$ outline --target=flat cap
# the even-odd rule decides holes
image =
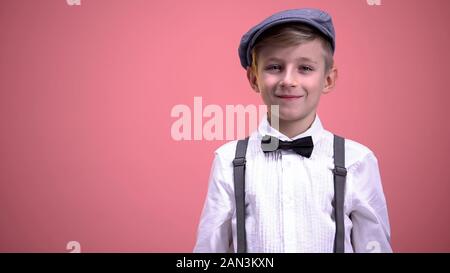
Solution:
[[[242,36],[238,50],[240,60],[241,64],[245,69],[252,64],[252,60],[251,51],[258,37],[264,32],[270,28],[277,25],[287,23],[302,23],[311,27],[319,31],[331,44],[332,49],[334,54],[335,48],[335,32],[331,16],[324,11],[317,9],[306,8],[302,9],[292,9],[279,12],[272,15],[253,27],[246,33]]]

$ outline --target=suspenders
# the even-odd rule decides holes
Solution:
[[[235,159],[233,160],[234,170],[234,184],[236,204],[237,234],[237,253],[246,253],[246,243],[245,220],[245,165],[246,161],[245,157],[248,144],[249,136],[243,140],[238,141],[236,150]]]
[[[345,238],[344,221],[344,203],[345,187],[345,183],[347,172],[345,165],[345,139],[339,136],[334,135],[334,163],[335,167],[333,171],[334,177],[334,210],[336,229],[334,247],[334,253],[345,253],[344,242]]]
[[[345,183],[347,171],[345,167],[345,139],[334,134],[334,163],[335,167],[333,171],[334,177],[334,199],[333,201],[336,229],[334,245],[334,253],[345,253],[344,243],[345,239],[344,220],[344,205]],[[246,241],[245,222],[245,176],[246,152],[249,139],[248,137],[242,140],[239,140],[237,144],[235,157],[233,161],[234,171],[234,184],[236,204],[237,234],[237,253],[245,253],[247,249]]]

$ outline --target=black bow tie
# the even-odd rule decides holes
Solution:
[[[286,150],[291,149],[300,155],[309,158],[312,153],[314,145],[311,136],[300,138],[293,141],[282,141],[277,138],[272,136],[267,135],[262,138],[261,145],[262,149],[265,153],[275,151],[281,149]]]

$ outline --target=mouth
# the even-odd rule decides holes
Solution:
[[[275,95],[277,98],[285,100],[295,100],[303,97],[303,95]]]

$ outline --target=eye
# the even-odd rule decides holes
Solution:
[[[265,67],[266,72],[267,71],[279,71],[281,70],[281,66],[277,64],[272,64]]]
[[[310,66],[305,65],[301,65],[303,66],[300,66],[300,70],[304,72],[309,72],[314,71],[314,68]]]

